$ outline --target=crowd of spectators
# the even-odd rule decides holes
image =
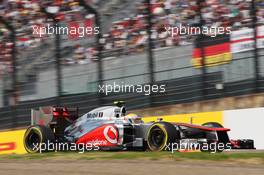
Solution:
[[[191,44],[196,36],[194,35],[176,35],[172,36],[164,27],[184,27],[186,28],[199,25],[200,20],[198,12],[198,0],[152,0],[151,11],[153,15],[152,23],[153,25],[152,30],[153,49]],[[132,54],[144,52],[146,48],[148,39],[147,30],[147,5],[144,0],[136,4],[137,13],[121,20],[113,22],[111,27],[107,33],[103,34],[102,42],[103,44],[103,55],[106,57]],[[252,27],[251,4],[251,0],[205,0],[204,2],[200,1],[201,10],[204,21],[204,26],[209,28],[212,27],[216,28],[219,27],[231,27],[231,30],[239,30],[237,29]],[[264,2],[261,0],[256,0],[258,24],[264,24]],[[83,49],[83,55],[87,54],[87,50]]]
[[[3,30],[0,30],[0,61],[0,79],[2,74],[3,75],[6,72],[4,71],[11,72],[11,60],[12,48],[12,44],[8,39],[6,36],[6,34],[8,34],[9,33]],[[4,34],[5,33],[5,36]]]
[[[38,37],[32,34],[32,25],[41,25],[49,23],[45,14],[42,13],[40,7],[59,6],[60,10],[56,17],[61,21],[68,23],[72,21],[79,21],[86,17],[85,11],[83,11],[76,0],[59,0],[51,1],[29,0],[0,0],[0,16],[11,23],[15,28],[17,33],[17,50],[23,52],[37,47],[48,39],[47,37]],[[152,36],[154,49],[182,45],[191,44],[195,36],[189,35],[177,35],[173,37],[165,30],[166,26],[174,27],[185,26],[197,26],[200,20],[199,17],[197,0],[152,0],[151,11],[153,15],[153,19]],[[118,21],[114,21],[108,33],[103,34],[102,42],[103,44],[103,51],[105,56],[140,53],[145,51],[148,37],[146,29],[147,25],[146,10],[147,6],[143,0],[136,4],[137,13]],[[251,27],[252,18],[250,13],[251,5],[251,0],[207,0],[200,3],[202,10],[202,15],[205,21],[205,25],[209,27],[230,26],[233,30],[240,29],[244,27]],[[89,63],[89,59],[93,58],[96,53],[94,46],[87,46],[75,45],[74,50],[73,57],[66,62],[70,64],[75,63]],[[0,24],[0,46],[1,50],[0,55],[0,70],[10,65],[10,42],[8,42],[8,31]],[[257,6],[258,24],[264,24],[264,2],[261,0],[256,0]]]
[[[198,10],[198,5],[197,0],[153,0],[151,9],[153,16],[152,38],[154,42],[154,48],[168,47],[170,46],[185,45],[191,43],[195,37],[194,35],[180,35],[172,37],[165,29],[166,26],[181,28],[180,26],[187,28],[187,27],[198,26],[200,21]],[[143,0],[142,2],[137,4],[138,13],[131,17],[123,19],[122,21],[114,22],[110,32],[104,35],[104,47],[105,51],[117,50],[117,53],[128,54],[140,52],[143,52],[147,41],[147,34],[146,29],[147,23],[145,11],[146,11],[146,5]],[[202,9],[201,10],[204,21],[204,26],[209,27],[231,27],[233,31],[245,27],[251,27],[252,23],[251,8],[251,0],[206,0],[200,4]],[[258,23],[263,24],[264,22],[264,3],[260,0],[256,0],[257,6]]]
[[[51,1],[29,0],[0,0],[0,15],[4,20],[9,22],[15,29],[16,33],[16,43],[17,55],[23,54],[27,51],[33,51],[41,45],[49,40],[52,36],[48,36],[48,35],[41,37],[37,35],[33,35],[33,25],[42,26],[51,23],[51,22],[47,17],[43,10],[49,11],[48,7],[61,7],[56,17],[59,21],[68,22],[81,20],[82,14],[81,8],[76,0],[61,0]],[[0,76],[7,68],[10,69],[11,61],[10,48],[11,50],[9,32],[2,23],[0,26],[0,51]]]
[[[47,39],[44,37],[39,37],[35,35],[32,35],[33,31],[32,25],[37,25],[41,26],[46,25],[51,22],[47,20],[47,15],[43,13],[42,7],[47,11],[50,9],[46,7],[59,7],[60,9],[57,14],[56,18],[62,21],[69,22],[74,21],[78,21],[81,15],[82,16],[81,12],[81,8],[76,0],[61,0],[51,1],[54,3],[47,3],[50,1],[30,0],[2,0],[0,3],[0,16],[3,16],[4,19],[12,24],[12,26],[16,29],[17,41],[17,47],[22,49],[34,47],[37,47],[40,41]]]

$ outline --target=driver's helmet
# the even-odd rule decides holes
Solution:
[[[137,114],[131,113],[127,115],[123,118],[126,120],[130,122],[131,123],[136,124],[143,123],[142,117],[138,116]]]

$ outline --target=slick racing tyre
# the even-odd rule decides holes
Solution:
[[[52,143],[55,141],[55,137],[52,131],[49,127],[38,125],[32,125],[34,126],[30,126],[26,131],[24,135],[24,140],[23,138],[25,150],[29,153],[36,153],[40,152],[40,147],[42,144],[46,144],[45,147],[47,147],[47,142]]]
[[[164,150],[165,147],[169,145],[167,144],[178,142],[180,138],[180,136],[179,131],[177,131],[174,125],[166,122],[156,122],[158,123],[154,123],[149,129],[147,133],[147,145],[149,150],[154,151],[160,151]]]
[[[224,127],[220,124],[216,122],[208,122],[201,125],[204,126],[212,128],[222,128]]]

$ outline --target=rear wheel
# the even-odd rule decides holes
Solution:
[[[49,127],[38,125],[33,125],[27,129],[24,135],[24,146],[27,152],[30,153],[36,153],[40,152],[40,148],[43,143],[46,144],[45,147],[46,148],[48,147],[47,142],[52,143],[55,141],[55,137],[52,131]]]
[[[148,148],[152,151],[162,151],[167,146],[171,147],[170,146],[169,144],[179,141],[179,133],[176,129],[175,126],[169,123],[165,122],[157,122],[159,123],[154,123],[149,129],[147,135],[147,142]]]

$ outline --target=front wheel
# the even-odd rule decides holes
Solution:
[[[148,148],[152,151],[163,151],[166,146],[170,147],[170,144],[178,141],[180,136],[179,131],[177,131],[174,125],[166,122],[156,122],[158,123],[154,123],[149,129],[147,135],[147,142]]]

